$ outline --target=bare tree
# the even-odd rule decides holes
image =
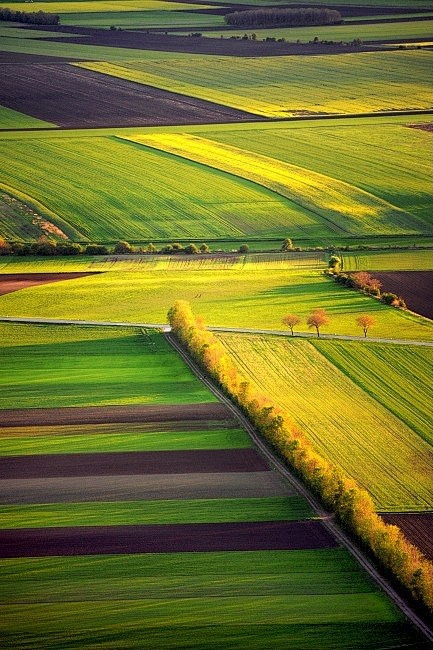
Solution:
[[[309,328],[315,327],[318,337],[320,337],[320,327],[328,324],[329,320],[324,309],[317,309],[310,313],[307,322]]]
[[[286,314],[288,315],[284,316],[282,320],[283,324],[287,325],[290,329],[290,330],[293,337],[294,333],[293,329],[301,320],[297,315],[291,314]]]
[[[359,326],[363,329],[364,333],[364,337],[367,337],[367,333],[369,329],[369,328],[374,326],[376,322],[374,318],[371,316],[367,314],[363,314],[356,318],[356,322],[358,326]]]

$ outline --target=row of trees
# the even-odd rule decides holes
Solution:
[[[219,340],[205,328],[203,321],[195,317],[189,304],[179,300],[169,311],[168,318],[174,334],[206,371],[241,408],[260,432],[320,499],[327,508],[331,509],[344,527],[358,538],[363,546],[367,548],[381,565],[406,589],[417,602],[433,611],[433,567],[415,546],[408,542],[398,527],[386,524],[376,512],[370,495],[333,465],[318,454],[299,428],[291,421],[286,413],[276,407],[253,385],[242,375]]]
[[[324,8],[263,8],[250,10],[233,12],[225,15],[223,20],[229,25],[243,27],[297,27],[336,24],[343,22],[341,14],[336,10]]]
[[[10,243],[0,239],[0,256],[10,255],[27,256],[33,255],[40,256],[66,256],[83,254],[88,255],[133,254],[188,254],[211,253],[210,249],[208,245],[204,243],[199,246],[192,244],[184,246],[179,243],[168,244],[159,249],[154,244],[150,243],[143,247],[135,247],[126,241],[119,241],[113,247],[97,244],[90,244],[83,246],[77,243],[65,242],[58,242],[51,240],[44,235],[36,242],[24,244],[20,242]]]
[[[349,288],[358,290],[370,295],[378,298],[382,303],[396,307],[406,308],[406,304],[403,298],[392,292],[381,292],[382,284],[379,280],[366,271],[362,271],[354,273],[345,273],[340,270],[341,262],[339,257],[334,255],[330,257],[328,273],[340,284]]]
[[[320,337],[320,328],[328,324],[329,323],[329,319],[324,309],[316,309],[311,312],[306,321],[309,328],[316,328],[317,336]],[[362,314],[356,318],[356,324],[363,329],[364,337],[367,337],[368,330],[375,325],[375,318],[367,314]],[[292,336],[294,336],[294,327],[298,325],[301,321],[300,317],[294,314],[287,314],[282,320],[283,324],[287,325],[291,332]]]
[[[12,10],[8,8],[2,8],[0,11],[0,21],[5,21],[41,25],[58,25],[60,21],[59,15],[45,12],[44,11],[32,12],[28,12]]]

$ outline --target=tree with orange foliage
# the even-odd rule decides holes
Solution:
[[[293,328],[299,323],[301,319],[296,315],[292,314],[287,314],[287,315],[283,317],[282,322],[289,327],[292,335],[293,337],[294,333]]]
[[[307,322],[309,328],[315,327],[318,337],[320,337],[320,327],[328,324],[329,320],[324,309],[317,309],[310,313]]]
[[[356,324],[363,329],[364,333],[364,337],[367,337],[367,333],[369,329],[370,328],[374,326],[376,322],[374,318],[371,316],[367,314],[363,314],[356,318]]]

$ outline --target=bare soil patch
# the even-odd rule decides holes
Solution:
[[[144,452],[128,452],[60,454],[29,456],[12,456],[0,458],[0,476],[5,479],[92,476],[114,475],[167,474],[188,473],[266,471],[268,467],[265,461],[253,448],[239,449],[193,450]]]
[[[18,274],[0,274],[0,296],[23,289],[28,287],[41,285],[56,282],[84,277],[98,273],[99,272],[72,272],[68,273],[40,273]]]
[[[0,504],[28,504],[121,501],[184,499],[260,498],[296,494],[289,484],[285,483],[278,473],[271,471],[262,472],[232,472],[173,474],[163,474],[120,476],[62,477],[35,479],[16,479],[0,480]]]
[[[38,63],[29,65],[18,64],[4,67],[2,81],[0,88],[0,104],[12,109],[67,128],[119,127],[124,126],[194,124],[259,120],[259,116],[253,116],[246,112],[217,105],[210,102],[177,94],[65,64],[43,64]]]
[[[384,514],[382,517],[386,523],[398,526],[409,540],[411,542],[419,548],[419,549],[428,559],[433,561],[433,513],[400,513],[396,514]]]
[[[433,132],[433,122],[428,122],[430,123],[418,123],[408,124],[406,125],[407,127],[421,130],[428,132]]]
[[[232,415],[226,406],[220,403],[200,403],[198,404],[166,405],[139,405],[96,407],[77,407],[34,409],[7,409],[0,411],[0,427],[12,427],[79,424],[104,424],[117,423],[182,422],[202,420],[232,420]]]
[[[404,271],[380,272],[372,271],[372,274],[382,282],[382,292],[391,292],[396,294],[404,299],[409,310],[417,313],[428,318],[433,319],[433,271]]]
[[[295,522],[256,522],[217,524],[140,525],[130,526],[86,527],[74,527],[39,529],[5,530],[0,531],[0,556],[4,558],[9,557],[37,557],[48,556],[143,553],[198,552],[220,551],[283,550],[333,548],[338,545],[336,541],[326,530],[320,521],[309,521]]]

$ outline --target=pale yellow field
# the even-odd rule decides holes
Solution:
[[[379,510],[420,510],[433,507],[433,453],[430,445],[333,365],[308,341],[249,335],[219,334],[219,338],[232,356],[244,375],[277,405],[284,409],[292,420],[306,433],[320,454],[341,468],[371,493]]]
[[[65,2],[61,1],[47,2],[33,2],[30,4],[26,2],[21,2],[13,3],[12,9],[16,11],[36,12],[40,11],[57,14],[70,13],[92,13],[146,11],[176,11],[190,9],[206,9],[207,7],[203,5],[199,5],[171,2],[167,2],[163,0],[108,0],[86,1],[78,2]],[[11,7],[11,3],[5,2],[1,2],[0,8]]]

